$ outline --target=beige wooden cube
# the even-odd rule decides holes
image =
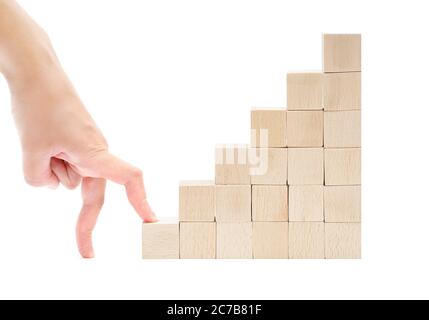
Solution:
[[[179,192],[179,213],[180,221],[214,221],[215,213],[215,186],[213,181],[184,181],[180,183]]]
[[[324,222],[289,222],[289,259],[325,259],[325,239]]]
[[[325,223],[325,251],[327,259],[361,259],[361,223]]]
[[[324,189],[324,202],[325,222],[335,222],[339,223],[346,222],[361,222],[361,186],[326,186]]]
[[[249,151],[249,159],[256,159],[250,161],[251,184],[278,185],[287,185],[287,168],[288,148],[251,148]]]
[[[227,222],[251,222],[251,185],[220,185],[216,187],[216,221]]]
[[[288,185],[322,185],[324,182],[324,163],[323,148],[288,148]]]
[[[269,109],[253,108],[251,114],[251,124],[252,132],[251,147],[262,147],[266,148],[273,147],[287,147],[286,126],[286,109],[273,108]]]
[[[252,188],[252,221],[274,222],[275,221],[288,221],[288,187],[286,186],[253,185]]]
[[[252,223],[250,222],[233,223],[223,222],[219,222],[217,225],[217,259],[252,259]]]
[[[361,72],[352,72],[350,73],[326,73],[324,76],[324,95],[323,99],[324,103],[324,110],[327,111],[361,110]]]
[[[216,149],[216,151],[215,181],[217,185],[239,185],[250,184],[250,178],[248,158],[248,148],[244,146],[218,146]]]
[[[348,148],[346,149],[325,149],[325,185],[361,185],[361,148]]]
[[[324,140],[325,148],[336,148],[361,147],[361,111],[334,111],[332,112],[325,112],[324,119]]]
[[[288,147],[323,147],[323,126],[324,118],[323,111],[288,111],[287,116],[287,127]]]
[[[289,221],[300,222],[324,222],[324,207],[323,203],[324,197],[324,189],[322,185],[307,185],[303,186],[289,186]]]
[[[180,222],[180,259],[216,259],[216,222]]]
[[[253,259],[288,259],[288,222],[253,222]]]
[[[323,77],[322,73],[289,73],[287,76],[287,104],[288,110],[323,110]]]
[[[142,255],[144,259],[179,259],[179,223],[177,219],[170,218],[166,219],[163,219],[155,223],[143,223],[142,234]]]
[[[361,72],[361,34],[325,34],[323,37],[323,50],[324,72]]]

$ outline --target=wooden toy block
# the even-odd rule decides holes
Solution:
[[[251,185],[226,185],[224,186],[216,186],[216,221],[227,222],[251,222]]]
[[[164,219],[155,223],[143,223],[142,236],[142,255],[144,259],[179,259],[179,223],[177,219]]]
[[[257,108],[253,109],[252,108],[251,117],[252,139],[251,144],[252,147],[262,147],[266,148],[277,147],[286,147],[286,109],[264,109]]]
[[[254,160],[250,160],[251,184],[284,185],[287,185],[287,168],[288,148],[253,148],[249,150],[249,158]]]
[[[323,117],[324,119],[323,111],[288,111],[287,116],[287,125],[288,147],[323,147]]]
[[[239,185],[250,184],[250,177],[248,159],[248,148],[243,146],[218,146],[216,149],[216,158],[215,177],[215,181],[217,185]]]
[[[351,73],[328,73],[324,74],[324,95],[323,99],[324,103],[324,111],[361,110],[361,72],[353,72]]]
[[[323,185],[324,181],[324,165],[323,148],[288,148],[288,185]]]
[[[217,225],[217,259],[252,259],[252,223],[250,222],[233,223],[219,222]]]
[[[325,251],[327,259],[361,259],[361,223],[325,223]]]
[[[324,202],[325,222],[335,222],[339,223],[344,222],[361,222],[361,186],[326,186],[324,189]]]
[[[288,222],[253,222],[253,259],[288,259]]]
[[[179,213],[180,221],[186,222],[187,221],[214,221],[215,213],[215,186],[213,181],[185,181],[180,183],[179,192]]]
[[[361,148],[348,148],[346,149],[325,149],[325,185],[361,185]]]
[[[289,221],[300,222],[324,222],[324,207],[323,203],[324,197],[324,190],[322,185],[310,185],[306,186],[289,186]]]
[[[325,112],[324,119],[324,140],[325,148],[336,148],[361,147],[361,111],[335,111],[333,112]]]
[[[323,37],[323,45],[324,49],[323,52],[324,72],[357,72],[361,71],[361,34],[325,34]]]
[[[322,73],[289,73],[287,76],[287,104],[288,110],[323,110],[323,77]]]
[[[325,239],[324,222],[289,222],[289,259],[325,259]]]
[[[216,259],[216,222],[180,222],[180,259]]]
[[[253,185],[252,188],[252,221],[274,222],[275,221],[288,221],[288,186],[279,186],[257,185]]]

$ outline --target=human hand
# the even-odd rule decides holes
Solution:
[[[13,114],[22,144],[24,176],[28,184],[38,187],[45,186],[55,188],[60,184],[71,189],[76,188],[82,180],[82,191],[83,203],[78,222],[76,232],[79,251],[83,257],[90,258],[94,256],[91,236],[103,203],[106,183],[106,179],[116,182],[125,186],[129,201],[143,220],[151,222],[156,220],[147,200],[141,171],[109,153],[107,142],[84,106],[61,68],[55,65],[46,69],[43,74],[34,81],[26,81],[24,86],[13,87],[12,95]]]
[[[61,66],[47,35],[26,13],[14,0],[0,0],[0,70],[7,79],[11,93],[14,117],[21,141],[23,153],[23,166],[25,179],[30,185],[38,187],[45,186],[56,188],[60,183],[71,190],[82,184],[83,204],[76,228],[77,242],[81,255],[86,258],[94,257],[92,243],[92,233],[104,201],[106,179],[124,185],[129,201],[142,219],[148,222],[155,222],[156,218],[147,201],[142,174],[140,170],[109,153],[107,142],[82,103]]]

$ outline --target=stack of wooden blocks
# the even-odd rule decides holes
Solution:
[[[158,223],[143,224],[143,257],[147,259],[299,259],[359,259],[361,255],[361,43],[361,36],[354,34],[341,35],[325,34],[323,38],[323,73],[291,73],[287,75],[287,109],[254,109],[251,113],[252,140],[250,146],[223,146],[216,149],[215,182],[205,181],[182,182],[180,186],[180,200],[179,219],[165,220]]]

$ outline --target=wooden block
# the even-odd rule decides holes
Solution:
[[[288,259],[288,222],[253,222],[253,259]]]
[[[290,259],[324,259],[325,257],[324,245],[325,241],[324,226],[324,222],[289,222],[289,255]]]
[[[361,71],[361,34],[325,34],[323,38],[324,56],[323,54],[324,68],[324,72],[357,72]]]
[[[288,185],[323,185],[324,181],[324,169],[323,148],[288,148]]]
[[[215,177],[215,181],[217,185],[230,185],[232,184],[237,185],[250,184],[250,178],[248,158],[248,148],[243,146],[218,146],[216,149],[216,158]]]
[[[180,222],[180,259],[216,259],[216,222]]]
[[[177,219],[162,219],[161,221],[154,223],[143,223],[142,236],[142,255],[144,259],[179,259],[179,223]]]
[[[250,161],[251,183],[254,184],[281,185],[287,185],[287,168],[288,148],[253,148],[249,150],[249,158],[254,159]]]
[[[279,186],[257,185],[253,185],[252,188],[252,221],[274,222],[275,221],[288,221],[288,186]]]
[[[327,259],[361,259],[361,223],[325,223],[325,250]]]
[[[217,259],[252,259],[252,222],[233,223],[219,222],[217,225]]]
[[[252,139],[251,144],[252,147],[262,147],[266,148],[273,147],[286,147],[286,109],[260,109],[256,108],[252,109],[251,116]],[[265,133],[269,135],[264,137],[264,131],[260,131],[265,129]]]
[[[287,116],[287,125],[288,147],[323,147],[323,117],[324,119],[323,111],[288,111]]]
[[[289,221],[302,222],[324,222],[324,210],[323,199],[324,201],[323,192],[324,190],[322,185],[310,185],[306,186],[289,186]]]
[[[227,222],[251,222],[251,186],[243,185],[226,185],[224,186],[216,186],[216,221]]]
[[[361,72],[353,72],[351,73],[326,73],[324,76],[324,96],[323,98],[325,111],[356,110],[361,110]]]
[[[324,138],[325,148],[336,148],[361,147],[361,111],[336,111],[334,112],[325,112],[324,119]]]
[[[323,110],[323,105],[322,99],[323,97],[323,77],[322,73],[289,73],[287,76],[287,104],[288,110]]]
[[[325,185],[361,185],[361,148],[349,148],[347,149],[325,149]]]
[[[361,222],[361,186],[326,186],[324,189],[324,202],[325,222]]]
[[[215,186],[213,181],[185,181],[180,183],[179,192],[179,213],[180,221],[214,221],[215,213]]]

